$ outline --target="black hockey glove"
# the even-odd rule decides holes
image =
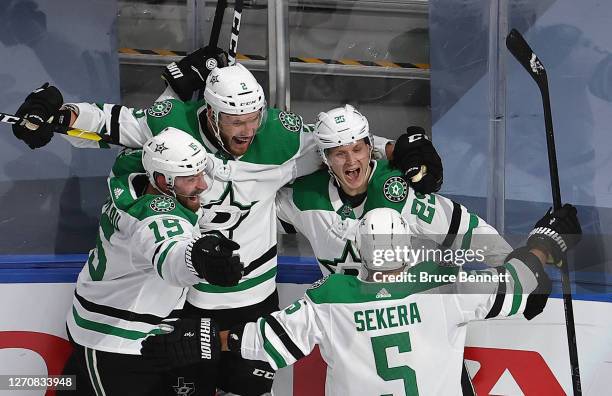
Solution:
[[[27,96],[24,102],[16,112],[16,116],[23,118],[32,124],[28,127],[24,124],[16,124],[12,126],[13,132],[18,139],[22,140],[32,149],[43,147],[50,141],[53,135],[53,128],[46,123],[51,122],[68,126],[70,122],[70,110],[59,110],[63,103],[63,98],[59,90],[55,87],[45,83],[39,88],[35,90]]]
[[[408,184],[416,191],[423,194],[427,194],[439,191],[443,182],[443,169],[442,162],[438,154],[433,145],[425,133],[423,128],[416,126],[407,127],[407,132],[399,137],[395,144],[393,152],[393,159],[390,164],[399,169],[405,174],[405,178]],[[427,168],[425,176],[417,182],[412,182],[411,178],[419,173],[423,164]]]
[[[183,319],[174,319],[166,320],[159,326],[162,334],[148,336],[142,343],[141,354],[155,368],[163,370],[185,366],[200,362],[204,360],[212,364],[216,364],[220,357],[221,347],[218,328],[214,321],[208,318],[187,318]]]
[[[191,243],[188,247],[186,253],[186,261],[188,266],[200,277],[204,279],[211,284],[225,287],[237,285],[243,274],[243,264],[241,263],[238,255],[232,252],[240,248],[239,244],[225,237],[214,234],[205,235]]]
[[[228,65],[227,53],[219,48],[206,46],[195,51],[187,55],[177,63],[173,62],[165,67],[162,77],[179,97],[183,101],[187,101],[191,99],[194,91],[205,88],[207,76],[216,67],[224,67]]]
[[[569,249],[573,248],[581,239],[582,230],[577,215],[577,211],[575,207],[570,204],[566,204],[560,209],[554,212],[551,208],[535,225],[528,238],[527,245],[530,248],[536,248],[544,251],[549,254],[549,263],[559,266],[564,253]]]

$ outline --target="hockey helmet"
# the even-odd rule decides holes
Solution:
[[[371,140],[369,132],[369,125],[367,119],[357,110],[352,106],[348,104],[343,107],[335,108],[326,112],[322,112],[318,115],[314,133],[318,151],[322,158],[324,163],[329,166],[325,151],[330,148],[338,147],[348,145],[359,141],[364,138],[368,139],[367,143],[371,146]]]
[[[408,249],[410,249],[410,233],[408,225],[400,213],[393,209],[389,208],[376,208],[366,213],[357,226],[355,242],[361,258],[362,265],[368,272],[375,271],[394,271],[403,268],[411,262]]]
[[[149,180],[151,184],[159,189],[155,181],[155,172],[164,175],[169,189],[173,190],[176,177],[183,176],[190,176],[195,175],[206,170],[208,163],[207,153],[202,145],[187,133],[176,128],[171,127],[167,127],[158,134],[149,139],[143,146],[142,162]]]

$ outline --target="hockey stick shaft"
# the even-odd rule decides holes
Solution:
[[[243,8],[243,0],[236,0],[235,2],[234,13],[232,23],[232,28],[229,47],[228,54],[228,61],[229,65],[234,65],[236,62],[237,51],[237,47],[240,30],[241,21]]]
[[[227,0],[218,0],[216,5],[213,23],[211,31],[208,45],[211,47],[217,47],[221,28],[225,10],[227,6]]]
[[[102,141],[111,144],[118,144],[111,141],[109,136],[101,135],[94,132],[84,130],[76,128],[73,128],[58,124],[48,124],[52,126],[52,131],[55,133],[76,137],[97,142]],[[14,125],[19,124],[23,124],[27,123],[27,120],[10,114],[4,113],[0,113],[0,122],[9,124]]]
[[[506,39],[506,46],[518,62],[522,65],[538,86],[542,97],[546,135],[553,205],[555,209],[561,208],[561,196],[554,138],[554,134],[547,76],[545,68],[523,37],[516,29],[512,29]],[[581,386],[573,309],[571,289],[567,260],[564,256],[561,269],[563,296],[568,347],[570,359],[572,384],[574,395],[581,395]]]

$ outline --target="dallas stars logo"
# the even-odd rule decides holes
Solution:
[[[393,176],[386,180],[383,186],[383,193],[386,199],[392,202],[399,202],[404,201],[407,195],[408,187],[406,181],[401,177],[397,176]]]
[[[219,82],[218,76],[217,75],[213,75],[213,77],[212,75],[209,83],[212,85],[213,85],[218,82]]]
[[[302,128],[303,123],[302,118],[294,113],[288,112],[282,111],[284,112],[279,113],[279,119],[283,127],[288,130],[292,132],[299,132]]]
[[[175,390],[176,395],[181,396],[187,396],[191,395],[195,392],[195,388],[194,383],[186,383],[184,379],[184,377],[178,377],[178,380],[177,385],[173,386],[174,392]]]
[[[159,152],[161,155],[163,152],[163,151],[168,149],[165,145],[165,143],[160,143],[162,144],[156,144],[156,146],[154,150],[154,152]]]
[[[168,114],[171,110],[173,105],[170,101],[166,100],[165,101],[159,102],[154,103],[147,111],[147,114],[150,116],[159,118],[164,116]]]
[[[230,206],[237,207],[240,211],[240,218],[230,227],[224,230],[229,232],[228,238],[232,239],[233,235],[233,231],[247,218],[250,213],[250,210],[258,201],[251,202],[247,204],[242,203],[236,200],[235,195],[233,188],[232,181],[228,182],[226,187],[219,199],[211,201],[203,206],[204,209],[209,209],[216,205],[225,206]]]
[[[163,213],[172,211],[176,206],[176,205],[172,198],[164,196],[160,196],[153,199],[149,205],[151,209],[157,212],[161,212]]]

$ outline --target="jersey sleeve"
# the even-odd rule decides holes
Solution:
[[[259,319],[255,322],[247,323],[244,329],[241,346],[241,356],[246,359],[266,361],[276,369],[291,365],[301,358],[309,354],[313,349],[315,345],[319,344],[323,336],[322,327],[311,300],[306,296],[285,309],[271,314]]]
[[[506,257],[512,250],[511,246],[505,240],[496,230],[477,215],[471,212],[464,206],[452,200],[437,194],[418,194],[411,189],[402,213],[408,223],[412,232],[433,240],[443,248],[481,251],[485,262],[491,266],[498,266],[503,264]]]
[[[148,139],[153,135],[147,123],[146,110],[129,108],[124,106],[112,104],[100,104],[78,103],[76,104],[69,104],[72,108],[77,110],[78,114],[73,127],[94,132],[108,137],[111,143],[120,145],[131,148],[141,148]],[[73,146],[80,147],[103,147],[106,143],[100,143],[72,137],[66,137]]]
[[[300,211],[295,205],[293,201],[293,188],[289,187],[284,187],[277,193],[276,198],[277,217],[281,225],[280,230],[287,234],[292,234],[298,232],[304,234],[302,220],[300,215]]]
[[[386,147],[388,143],[393,143],[393,141],[389,139],[380,136],[372,135],[373,155],[375,159],[388,159],[386,153]]]
[[[455,283],[456,289],[455,297],[462,314],[464,323],[474,320],[515,317],[520,314],[529,319],[533,318],[543,310],[551,290],[551,282],[538,258],[525,248],[514,250],[506,263],[499,267],[491,268],[481,271],[459,271],[459,281]],[[467,277],[469,276],[475,277],[470,282]],[[480,281],[476,276],[481,276]]]
[[[155,274],[164,280],[176,286],[184,287],[193,285],[203,281],[188,264],[186,258],[186,249],[199,233],[189,221],[178,216],[161,216],[148,217],[138,223],[132,237],[133,247],[137,254],[141,254],[146,258],[146,262],[154,269]]]

